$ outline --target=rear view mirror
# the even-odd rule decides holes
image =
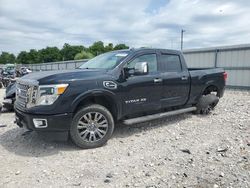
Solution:
[[[143,75],[148,74],[148,63],[146,62],[137,62],[135,65],[134,75]]]

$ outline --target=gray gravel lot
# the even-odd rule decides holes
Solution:
[[[0,128],[0,187],[124,187],[241,187],[250,187],[250,92],[242,91],[227,90],[214,112],[208,116],[185,114],[150,122],[138,124],[132,126],[118,125],[111,140],[104,147],[88,150],[81,150],[69,142],[52,142],[44,140],[34,132],[28,133],[14,125],[14,113],[4,113],[0,115],[0,123],[8,126]],[[3,98],[4,90],[0,88],[0,102]]]

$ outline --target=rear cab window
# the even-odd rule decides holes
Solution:
[[[182,67],[179,55],[173,54],[161,54],[160,58],[161,62],[161,72],[180,72],[182,71]]]

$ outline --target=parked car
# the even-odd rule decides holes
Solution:
[[[94,148],[104,145],[112,135],[116,122],[121,121],[126,124],[130,124],[137,123],[186,112],[207,113],[215,107],[219,100],[219,98],[223,96],[227,74],[221,68],[201,69],[188,69],[182,53],[178,51],[173,50],[140,48],[136,49],[109,52],[98,56],[85,63],[76,70],[53,71],[41,72],[27,75],[21,78],[17,82],[17,96],[15,104],[16,120],[18,126],[41,132],[65,133],[65,137],[69,133],[70,137],[77,146],[84,148]]]
[[[22,67],[21,66],[20,71],[22,74],[22,76],[28,74],[32,72],[29,68],[25,67]]]
[[[13,83],[13,79],[15,79],[16,75],[15,65],[13,64],[7,64],[3,67],[5,68],[2,68],[0,78],[1,84],[0,82],[0,87],[3,86],[6,88],[12,81]]]
[[[4,84],[3,86],[3,76],[1,72],[1,69],[0,71],[0,89],[3,88]]]
[[[27,74],[32,72],[31,70],[25,67],[21,67],[20,69],[9,69],[9,71],[5,71],[5,75],[4,73],[3,76],[0,76],[0,89],[2,85],[3,86],[6,88],[5,95],[3,102],[3,108],[8,111],[13,111],[14,109],[14,104],[16,96],[16,81],[17,77],[20,77]]]
[[[16,82],[12,82],[12,83],[8,85],[5,92],[5,96],[3,102],[3,108],[8,111],[13,111],[14,109],[14,103],[16,99]]]

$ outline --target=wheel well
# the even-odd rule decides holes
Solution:
[[[215,93],[216,96],[219,96],[219,91],[218,87],[214,86],[215,85],[211,85],[207,87],[206,88],[203,93],[202,95],[207,95],[213,93]]]
[[[107,108],[111,113],[115,121],[117,119],[118,111],[118,110],[114,102],[110,97],[104,96],[90,96],[86,98],[81,101],[77,106],[74,111],[74,114],[78,111],[84,106],[86,106],[92,104],[98,104],[103,106]]]

